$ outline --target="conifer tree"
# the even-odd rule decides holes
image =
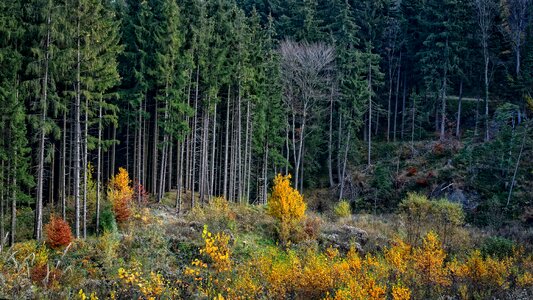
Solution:
[[[10,214],[11,220],[9,228],[9,242],[12,246],[16,242],[17,212],[17,204],[30,201],[25,191],[33,186],[33,179],[29,172],[29,151],[26,128],[27,124],[27,117],[23,99],[25,92],[22,86],[21,77],[23,70],[23,58],[21,50],[24,33],[21,14],[22,8],[19,2],[1,2],[0,7],[0,111],[2,115],[0,119],[0,131],[2,135],[0,142],[0,159],[2,168],[0,176],[1,182],[0,196],[2,211],[1,209],[2,234],[5,234],[4,224],[5,208],[10,204]],[[2,244],[5,237],[1,236]]]

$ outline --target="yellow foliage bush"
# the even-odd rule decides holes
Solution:
[[[195,284],[198,291],[209,298],[219,294],[223,291],[228,293],[228,289],[224,286],[230,282],[228,275],[232,268],[232,262],[230,258],[230,250],[229,243],[230,237],[225,233],[221,232],[214,234],[208,231],[208,226],[204,225],[202,236],[205,245],[199,249],[199,253],[204,255],[208,258],[207,262],[199,259],[195,259],[191,262],[191,266],[187,266],[184,271],[184,275],[192,279]]]
[[[334,206],[334,212],[337,218],[343,218],[351,216],[351,209],[349,201],[343,200],[339,202]]]
[[[278,174],[274,180],[274,185],[269,199],[268,200],[267,212],[279,221],[279,234],[282,242],[288,242],[292,233],[295,231],[298,224],[305,217],[306,205],[302,195],[297,190],[292,187],[290,182],[291,176],[290,174],[285,176]]]
[[[109,200],[112,204],[115,215],[116,220],[118,223],[122,223],[126,221],[130,218],[131,214],[131,203],[134,191],[131,185],[131,181],[128,172],[123,168],[119,168],[119,172],[110,179],[108,186],[107,196]]]
[[[422,237],[430,231],[437,232],[445,246],[448,242],[449,234],[458,230],[459,226],[463,224],[464,220],[464,213],[460,204],[451,202],[445,199],[435,200],[430,200],[424,195],[416,193],[409,193],[407,197],[399,205],[400,214],[404,220],[407,233],[407,242],[413,245],[418,244]]]
[[[394,285],[392,288],[392,296],[393,300],[407,300],[411,299],[411,292],[409,288],[401,285]]]
[[[158,299],[164,296],[173,298],[177,295],[177,291],[173,288],[171,288],[169,282],[163,278],[162,274],[151,272],[147,275],[140,271],[140,266],[137,265],[130,269],[120,268],[118,270],[118,277],[123,288],[121,292],[125,296],[132,299],[136,296],[143,299],[153,300]]]

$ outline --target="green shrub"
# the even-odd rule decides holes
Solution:
[[[103,232],[117,232],[118,229],[114,214],[110,208],[105,208],[102,212],[100,218],[100,226]]]
[[[334,210],[335,215],[339,218],[343,218],[351,216],[351,209],[350,204],[348,201],[344,200],[342,200],[335,205]]]
[[[481,253],[485,256],[491,256],[496,257],[500,259],[507,257],[511,257],[513,255],[513,251],[516,245],[514,241],[501,237],[488,237],[483,243],[481,247]]]
[[[409,193],[407,197],[401,203],[399,207],[400,213],[403,218],[405,223],[408,243],[417,244],[425,234],[431,230],[437,232],[443,243],[447,244],[449,239],[464,222],[464,213],[460,204],[451,202],[446,199],[431,201],[424,195],[416,193]]]

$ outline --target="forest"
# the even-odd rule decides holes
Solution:
[[[0,4],[0,298],[17,299],[429,299],[531,299],[533,291],[533,0],[6,0]]]

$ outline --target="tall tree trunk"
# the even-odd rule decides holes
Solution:
[[[77,32],[77,56],[76,79],[75,115],[74,126],[75,126],[74,149],[73,159],[74,165],[74,184],[75,216],[75,237],[80,239],[80,159],[81,129],[80,109],[81,103],[81,88],[80,84],[81,76],[81,50],[80,15],[81,5],[79,0],[78,3]]]
[[[157,180],[158,169],[159,165],[158,166],[159,161],[158,157],[159,131],[159,119],[158,121],[159,116],[157,100],[155,100],[154,116],[153,131],[153,139],[152,152],[151,163],[152,161],[151,168],[151,190],[154,195],[158,195]]]
[[[215,103],[213,117],[213,124],[211,152],[211,161],[210,182],[210,186],[209,191],[210,189],[209,195],[210,197],[215,195],[215,178],[216,148],[216,140],[217,134],[216,136],[217,112],[217,103]]]
[[[462,106],[463,88],[463,80],[461,77],[460,84],[459,92],[458,107],[457,115],[456,132],[456,137],[459,138],[460,136],[460,126],[461,120]]]
[[[397,124],[398,106],[399,92],[400,86],[401,66],[402,56],[402,52],[400,51],[398,67],[396,85],[395,105],[394,116],[393,135],[393,141],[396,142],[397,130]]]
[[[489,82],[488,73],[489,63],[488,48],[487,50],[485,46],[484,53],[484,75],[485,97],[485,141],[489,141],[489,87]]]
[[[412,103],[412,114],[411,119],[412,117],[411,132],[411,148],[414,154],[414,144],[415,126],[416,107],[416,97],[411,97],[413,98]]]
[[[227,194],[228,182],[228,165],[229,143],[229,139],[230,115],[231,89],[231,85],[228,85],[228,92],[226,109],[225,140],[225,147],[224,168],[224,172],[223,193],[223,197],[227,199],[228,193]]]
[[[393,79],[394,75],[393,74],[392,59],[392,55],[389,56],[388,67],[388,78],[389,84],[388,91],[387,112],[387,130],[386,134],[387,138],[387,142],[391,141],[390,140],[391,119],[391,105],[392,97],[393,83]]]
[[[66,133],[67,129],[66,112],[66,107],[63,116],[63,134],[62,132],[63,138],[62,142],[61,161],[61,173],[60,177],[61,183],[60,181],[61,207],[61,212],[63,220],[66,220],[66,175],[67,177],[66,170],[66,146],[67,142]]]
[[[101,161],[102,153],[102,148],[101,144],[102,140],[102,104],[100,99],[99,106],[99,117],[98,126],[97,149],[97,162],[96,185],[96,234],[99,235],[100,223],[100,214],[101,192],[101,167],[102,159]]]
[[[476,103],[475,120],[474,136],[477,137],[478,135],[479,116],[479,109],[480,95],[478,95]]]
[[[136,167],[137,171],[136,172],[137,180],[135,189],[139,189],[142,184],[145,184],[142,180],[142,144],[143,146],[142,139],[142,126],[143,122],[142,117],[142,110],[143,104],[142,97],[139,104],[138,113],[138,125],[136,129],[137,131],[136,144],[135,144],[137,152],[136,157]],[[137,191],[137,205],[141,203],[141,195]]]
[[[241,203],[242,199],[242,145],[242,141],[241,130],[242,132],[241,123],[242,119],[241,108],[241,84],[240,81],[238,85],[237,110],[237,162],[236,166],[238,171],[237,174],[237,198],[239,203]]]
[[[252,148],[253,126],[253,120],[251,119],[250,102],[251,101],[248,101],[247,108],[247,136],[249,136],[247,139],[247,160],[248,158],[247,164],[248,168],[245,173],[247,177],[246,182],[246,197],[249,204],[250,198],[250,186],[251,176],[252,152]]]
[[[245,133],[244,154],[244,160],[243,183],[244,181],[243,188],[243,193],[245,196],[247,201],[249,201],[248,183],[249,173],[248,174],[249,162],[248,156],[249,154],[248,149],[248,145],[250,138],[250,102],[248,99],[246,106],[246,112]]]
[[[447,90],[447,84],[448,78],[447,80],[448,70],[448,39],[446,39],[445,53],[446,57],[445,62],[443,79],[442,88],[442,97],[441,118],[440,135],[440,139],[442,142],[445,138],[446,118]]]
[[[87,150],[88,142],[88,118],[89,110],[88,99],[86,96],[85,101],[85,120],[84,124],[85,128],[84,127],[83,150],[83,200],[82,202],[83,210],[82,214],[83,218],[83,238],[86,238],[87,230],[87,195],[88,173],[88,148]]]
[[[13,246],[15,244],[16,234],[17,203],[16,201],[17,179],[17,159],[13,159],[12,162],[12,167],[11,182],[12,180],[11,189],[11,223],[10,246]],[[13,154],[15,158],[17,155],[17,151],[15,150]]]
[[[194,108],[195,113],[193,121],[193,127],[192,148],[193,146],[192,153],[192,163],[191,172],[192,170],[191,179],[191,208],[194,208],[195,204],[195,172],[196,154],[197,132],[197,122],[198,108],[199,86],[199,64],[196,71],[195,102],[195,110]]]
[[[344,155],[342,171],[342,174],[340,180],[340,186],[339,201],[343,199],[343,195],[345,183],[346,170],[348,155],[349,151],[351,134],[351,130],[348,129],[348,133]]]
[[[113,140],[111,147],[111,154],[110,173],[112,175],[114,175],[116,170],[116,136],[117,128],[114,123],[111,124],[112,128],[112,142]]]
[[[182,174],[183,170],[183,161],[185,145],[183,142],[178,142],[177,151],[179,148],[179,158],[177,162],[177,172],[176,176],[177,180],[176,205],[176,209],[177,213],[181,213],[182,209],[182,190],[183,178]]]
[[[328,159],[327,163],[330,189],[334,186],[333,174],[332,165],[332,155],[333,123],[333,87],[332,90],[330,94],[330,102],[329,119],[329,123],[328,144]]]
[[[263,173],[263,182],[262,197],[263,201],[259,204],[266,205],[267,203],[268,183],[268,162],[269,146],[268,139],[265,144],[264,150],[264,154]]]
[[[173,138],[169,138],[169,143],[167,159],[167,174],[165,178],[166,188],[166,191],[170,191],[172,189],[173,171],[173,167],[174,163],[173,160],[174,156],[173,155],[174,149],[174,145],[172,139]],[[169,177],[167,181],[166,177]]]
[[[368,121],[368,144],[367,159],[367,163],[369,167],[371,165],[372,135],[372,82],[372,72],[371,63],[369,60],[369,64],[368,69],[369,70],[368,77],[368,102],[369,106]]]
[[[337,177],[339,181],[341,180],[342,172],[342,161],[341,157],[342,149],[342,142],[341,144],[342,138],[342,124],[343,114],[340,107],[339,108],[339,113],[338,111],[339,117],[338,128],[337,133],[338,131],[337,146]],[[365,136],[366,134],[366,130],[362,130],[365,132]]]
[[[169,136],[165,129],[164,133],[163,142],[162,156],[161,161],[161,166],[159,182],[159,186],[157,196],[157,201],[159,202],[163,199],[165,184],[165,176],[166,166],[168,158]],[[168,112],[169,108],[168,103],[168,98],[169,96],[167,91],[165,97],[164,115],[163,124],[163,128],[166,128],[168,120],[169,113]],[[168,92],[168,81],[165,88]],[[155,144],[154,147],[158,147]],[[156,109],[157,112],[157,106]],[[156,164],[157,166],[157,161]]]
[[[526,125],[524,129],[524,133],[519,153],[515,167],[511,183],[509,190],[506,206],[506,207],[509,206],[513,191],[514,186],[516,181],[516,178],[524,148],[525,146],[526,138],[528,135],[528,131],[529,123],[526,123]]]
[[[402,108],[401,127],[401,138],[403,141],[404,137],[405,122],[406,106],[406,82],[407,84],[405,73],[404,76],[403,84],[402,103]]]
[[[42,240],[43,220],[43,198],[44,176],[44,163],[45,141],[46,136],[45,127],[47,116],[47,109],[49,65],[50,54],[49,47],[50,49],[51,19],[51,0],[48,1],[47,24],[47,33],[45,45],[45,51],[44,70],[42,82],[41,109],[40,123],[39,130],[40,130],[39,137],[39,152],[37,173],[36,210],[35,221],[34,236],[38,241]]]
[[[0,252],[1,254],[4,248],[5,226],[5,195],[8,184],[5,180],[5,162],[2,158],[1,162],[0,171],[0,227]]]

